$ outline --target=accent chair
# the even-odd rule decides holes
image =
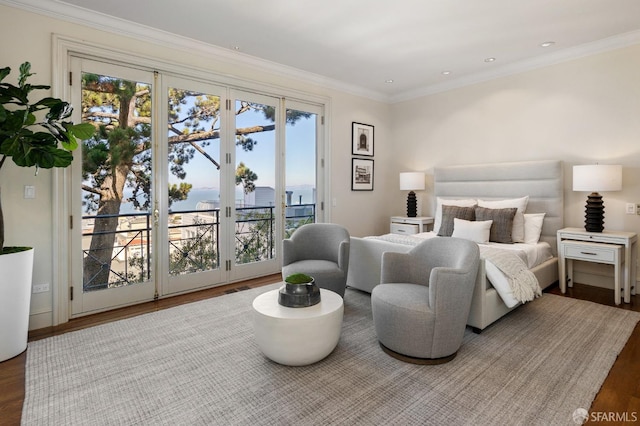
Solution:
[[[294,273],[304,273],[313,277],[318,287],[333,291],[344,297],[349,260],[350,240],[349,232],[341,225],[326,223],[315,223],[304,225],[297,229],[289,239],[283,240],[283,262],[282,273],[283,279]]]
[[[480,258],[478,245],[468,240],[449,237],[428,239],[406,253],[386,252],[382,254],[381,283],[372,290],[371,299],[374,324],[379,343],[385,352],[403,361],[421,364],[436,364],[448,362],[454,358],[461,345],[471,304]]]

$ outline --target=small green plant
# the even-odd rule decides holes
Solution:
[[[305,284],[309,283],[313,281],[313,279],[311,276],[301,273],[295,273],[285,278],[285,282],[291,284]]]

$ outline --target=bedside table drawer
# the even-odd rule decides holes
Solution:
[[[600,263],[606,263],[610,264],[616,262],[622,247],[617,245],[600,243],[579,242],[571,241],[563,241],[561,244],[564,256],[569,259],[590,261]]]
[[[391,233],[396,234],[417,234],[419,231],[419,226],[417,225],[411,224],[391,223],[390,228]]]

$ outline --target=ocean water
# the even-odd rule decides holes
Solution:
[[[188,199],[183,201],[174,202],[171,206],[171,211],[182,211],[195,210],[199,201],[219,201],[220,194],[218,189],[208,188],[197,188],[190,191]],[[306,187],[296,188],[287,188],[287,191],[292,191],[292,205],[301,204],[308,204],[313,202],[313,189]],[[132,203],[123,203],[120,212],[122,214],[136,212]],[[243,199],[242,191],[236,191],[236,200],[241,202]]]

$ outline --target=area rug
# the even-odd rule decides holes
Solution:
[[[251,302],[257,295],[277,287],[272,285],[168,309],[30,343],[27,351],[26,394],[21,423],[25,425],[464,425],[550,425],[573,424],[572,415],[577,408],[588,408],[640,317],[638,313],[548,294],[515,310],[479,335],[467,332],[457,357],[448,364],[433,366],[409,365],[386,355],[378,346],[372,321],[369,295],[348,288],[345,298],[345,313],[341,339],[335,351],[325,359],[307,367],[286,367],[265,359],[254,341]]]

